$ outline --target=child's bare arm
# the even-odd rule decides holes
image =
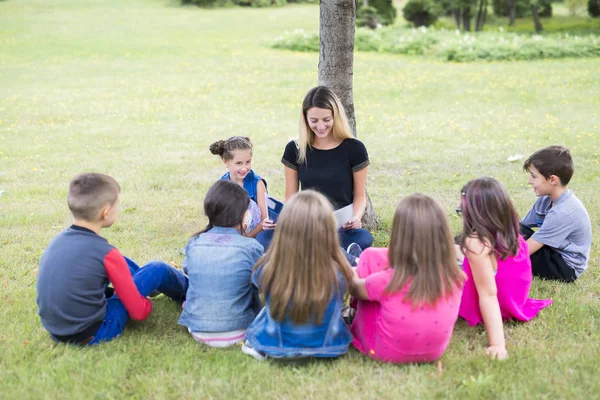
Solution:
[[[354,297],[360,300],[370,300],[367,293],[364,279],[361,279],[355,276],[352,281],[350,288],[350,294]]]
[[[479,306],[489,340],[489,346],[485,352],[493,358],[503,359],[508,356],[505,345],[505,340],[502,320],[500,308],[497,296],[497,291],[493,263],[491,259],[494,256],[489,246],[474,238],[467,239],[467,250],[465,254],[469,261],[473,278],[479,297]]]

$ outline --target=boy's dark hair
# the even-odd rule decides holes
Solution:
[[[120,186],[118,182],[110,176],[99,173],[83,173],[73,178],[70,183],[67,202],[72,214],[76,218],[92,222],[96,220],[101,209],[108,205],[114,205],[120,193]]]
[[[250,138],[246,137],[238,136],[234,136],[224,140],[220,140],[213,143],[208,147],[211,153],[215,155],[219,155],[224,161],[230,160],[234,158],[233,152],[239,150],[253,150],[253,147],[251,143]]]
[[[229,180],[219,180],[212,185],[206,195],[204,202],[204,212],[208,219],[208,226],[204,229],[193,236],[206,232],[216,226],[223,227],[234,227],[238,225],[242,225],[244,216],[248,208],[250,200],[246,191],[239,185]]]
[[[574,167],[572,158],[568,149],[559,145],[553,145],[541,149],[532,154],[524,163],[523,168],[528,173],[532,164],[541,174],[548,180],[552,174],[556,176],[560,179],[562,185],[567,186],[574,172]]]

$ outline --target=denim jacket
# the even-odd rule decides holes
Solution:
[[[340,289],[334,295],[327,307],[320,324],[313,322],[297,325],[287,318],[281,323],[270,316],[269,298],[268,294],[265,306],[255,320],[246,331],[246,337],[251,344],[253,348],[273,358],[325,357],[337,357],[346,353],[352,340],[352,335],[342,318],[343,296],[345,292],[343,279],[340,274]],[[253,278],[255,285],[260,278],[255,274]]]
[[[189,276],[189,285],[183,310],[178,322],[195,332],[223,332],[247,328],[259,312],[261,307],[257,289],[252,283],[252,268],[263,253],[263,247],[254,239],[243,236],[234,228],[214,227],[208,231],[190,239],[185,249],[184,272]]]

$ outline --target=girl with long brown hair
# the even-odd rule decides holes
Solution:
[[[332,206],[324,196],[309,189],[292,196],[279,216],[272,244],[257,264],[252,279],[266,299],[266,305],[246,332],[247,341],[242,350],[260,360],[264,355],[276,358],[321,357],[337,357],[347,352],[352,337],[341,316],[344,296],[352,278],[352,272],[340,247]]]
[[[350,293],[358,300],[356,313],[351,329],[354,336],[353,345],[362,353],[376,359],[392,363],[426,362],[433,361],[441,357],[449,343],[458,314],[459,303],[465,276],[457,265],[454,244],[447,216],[437,201],[423,194],[413,194],[403,199],[395,209],[389,248],[369,248],[362,253]]]
[[[532,270],[527,243],[519,233],[519,219],[507,191],[495,178],[484,177],[468,182],[461,191],[461,207],[457,211],[463,218],[463,230],[459,237],[459,247],[464,256],[463,266],[468,278],[463,293],[459,314],[463,318],[472,326],[483,322],[487,331],[489,343],[485,353],[493,358],[502,359],[508,357],[503,329],[503,320],[514,318],[521,321],[528,321],[534,318],[540,310],[551,304],[553,300],[536,300],[528,297],[532,281]]]

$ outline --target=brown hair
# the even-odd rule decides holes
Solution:
[[[440,298],[451,296],[456,287],[462,287],[466,277],[457,264],[453,237],[447,217],[439,203],[427,195],[421,194],[412,194],[401,201],[397,206],[394,214],[388,254],[390,267],[394,269],[393,277],[385,291],[389,293],[399,291],[410,282],[410,286],[404,298],[408,301],[412,301],[413,307],[422,304],[428,304],[435,306]]]
[[[488,177],[483,177],[468,182],[461,191],[461,204],[463,223],[463,230],[459,239],[459,244],[463,254],[467,249],[466,244],[467,238],[476,238],[483,243],[489,243],[491,249],[495,251],[497,257],[504,259],[511,255],[517,255],[519,248],[519,219],[508,193],[502,184],[494,178]]]
[[[238,136],[234,136],[224,140],[220,140],[213,143],[209,147],[210,152],[215,155],[219,155],[224,161],[230,160],[234,158],[233,152],[240,150],[253,150],[253,148],[250,138],[246,137]]]
[[[273,240],[266,253],[257,263],[254,273],[260,273],[260,292],[269,297],[271,317],[281,322],[287,317],[297,324],[313,321],[320,324],[325,311],[332,298],[341,290],[339,283],[339,274],[344,278],[344,288],[348,288],[352,278],[352,272],[340,246],[332,206],[323,195],[311,190],[305,190],[293,195],[286,204],[278,218]]]
[[[121,189],[119,184],[113,177],[99,173],[84,173],[74,177],[70,182],[67,202],[72,214],[76,218],[91,222],[96,221],[102,208],[108,205],[114,205],[119,195]]]
[[[561,180],[561,185],[566,186],[570,181],[574,172],[574,167],[572,158],[569,150],[563,146],[557,145],[553,145],[538,150],[534,153],[524,162],[523,169],[528,173],[531,165],[532,165],[539,171],[541,175],[548,179],[553,175],[557,176]]]
[[[303,164],[306,160],[306,154],[307,148],[311,146],[314,140],[315,135],[309,125],[307,118],[307,112],[313,107],[331,110],[333,118],[332,134],[335,140],[341,140],[354,138],[351,132],[344,107],[339,99],[332,90],[324,86],[318,86],[311,89],[306,95],[303,101],[299,127],[299,137],[297,142],[299,151],[298,162]]]
[[[242,226],[243,219],[249,205],[249,198],[247,192],[239,185],[229,180],[218,180],[209,189],[204,200],[204,212],[208,219],[208,224],[204,229],[194,234],[194,236],[204,233],[216,226],[223,227],[229,227]]]

